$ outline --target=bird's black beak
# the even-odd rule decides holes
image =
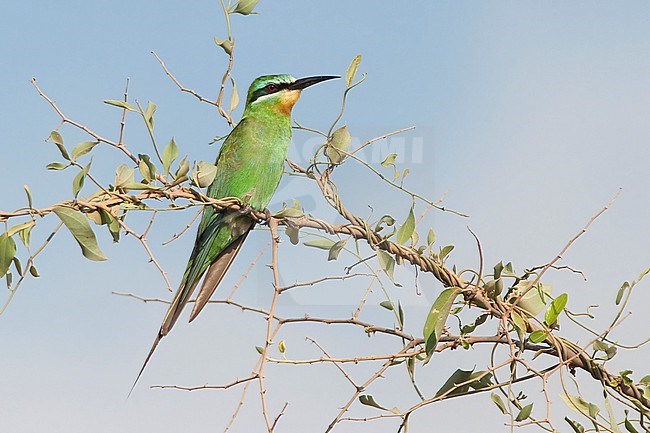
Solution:
[[[302,90],[308,87],[326,80],[337,79],[341,76],[315,76],[313,77],[308,77],[299,79],[289,85],[288,88],[290,90]]]

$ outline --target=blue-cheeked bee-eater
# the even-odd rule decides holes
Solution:
[[[259,76],[250,85],[242,118],[224,141],[216,161],[217,173],[206,194],[212,198],[238,197],[254,210],[263,211],[270,201],[280,181],[292,133],[291,122],[291,111],[303,89],[323,81],[341,77],[333,76],[319,76],[296,79],[288,74]],[[194,246],[181,282],[168,309],[156,338],[131,390],[134,388],[161,339],[170,332],[204,274],[204,278],[189,318],[190,322],[195,319],[207,303],[221,281],[256,221],[248,215],[236,210],[228,210],[218,213],[210,206],[206,206],[203,211]]]

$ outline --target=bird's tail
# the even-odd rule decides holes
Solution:
[[[162,332],[159,332],[155,339],[151,348],[132,386],[127,396],[127,400],[134,390],[140,378],[157,347],[163,336]]]

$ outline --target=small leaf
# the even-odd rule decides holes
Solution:
[[[388,310],[391,310],[391,312],[394,308],[392,302],[388,300],[381,302],[379,305]]]
[[[381,162],[381,166],[384,167],[395,166],[395,160],[397,156],[397,154],[395,153],[391,153]]]
[[[244,15],[248,15],[254,12],[252,11],[260,0],[240,0],[235,7],[235,8],[232,13],[236,13]]]
[[[522,318],[522,316],[518,313],[513,311],[511,314],[512,321],[517,330],[521,332],[526,332],[527,329],[526,320]]]
[[[443,261],[446,256],[455,248],[454,245],[448,245],[444,247],[443,247],[440,252],[439,255],[440,260]]]
[[[278,344],[278,348],[280,353],[284,354],[286,349],[285,342],[285,340],[281,340]]]
[[[54,206],[53,211],[61,220],[75,238],[82,250],[83,255],[90,260],[97,261],[107,260],[101,251],[98,246],[96,238],[86,218],[79,212],[67,207],[59,206]]]
[[[216,176],[217,172],[217,168],[214,164],[202,161],[198,161],[195,166],[192,173],[192,178],[194,185],[202,188],[210,185],[213,181]]]
[[[260,354],[263,354],[264,352],[264,348],[259,346],[255,346],[256,351]]]
[[[148,183],[155,179],[156,173],[156,169],[155,165],[151,161],[149,156],[145,154],[137,154],[140,159],[138,166],[139,171],[145,181]]]
[[[71,150],[72,159],[75,159],[88,153],[100,142],[96,141],[85,141],[79,143],[73,147],[72,152]]]
[[[25,248],[28,248],[30,244],[30,237],[31,231],[34,226],[35,225],[31,225],[31,226],[25,228],[19,231],[18,232],[18,236]]]
[[[533,406],[533,402],[523,407],[515,419],[515,421],[523,421],[529,417],[532,411]]]
[[[285,230],[285,234],[289,237],[290,243],[293,245],[297,245],[299,242],[299,228],[295,227],[291,227],[287,226]]]
[[[33,206],[33,202],[31,192],[28,186],[29,185],[24,184],[23,187],[27,197],[28,203],[28,207],[31,209]]]
[[[508,413],[508,412],[504,403],[500,396],[494,392],[492,392],[490,396],[492,401],[493,401],[504,415]]]
[[[360,54],[355,56],[349,65],[346,71],[345,80],[346,78],[346,86],[349,88],[352,83],[357,72],[358,67],[362,58]]]
[[[528,336],[528,340],[532,343],[539,343],[545,340],[546,336],[546,332],[542,330],[537,330],[533,332]]]
[[[172,137],[170,141],[163,149],[162,158],[164,173],[168,175],[172,163],[178,156],[178,150],[177,146],[173,137]]]
[[[29,271],[32,276],[36,278],[40,277],[40,276],[35,266],[33,265],[31,265]]]
[[[478,371],[474,372],[473,370],[468,371],[460,369],[457,369],[447,380],[440,389],[436,392],[435,396],[438,397],[443,395],[448,396],[452,396],[467,393],[470,387],[474,389],[481,389],[490,386],[491,382],[492,374],[484,371]],[[459,384],[464,383],[464,385]]]
[[[579,413],[584,414],[588,414],[590,418],[595,418],[600,411],[600,409],[594,404],[585,401],[582,397],[562,394],[560,396],[567,406],[572,409]]]
[[[325,149],[325,153],[329,161],[333,164],[340,164],[347,157],[346,153],[349,149],[351,141],[351,136],[347,127],[348,126],[343,126],[334,131]]]
[[[325,250],[330,250],[330,249],[334,244],[334,242],[328,239],[316,239],[318,240],[307,241],[302,244],[308,247],[312,247]]]
[[[72,184],[72,192],[75,199],[76,199],[84,184],[85,178],[90,168],[91,163],[88,163],[84,168],[77,173],[74,178]]]
[[[70,161],[70,157],[63,143],[63,141],[62,137],[58,131],[52,131],[49,137],[49,138],[58,148],[63,158],[69,161]]]
[[[392,255],[382,250],[376,250],[378,261],[381,267],[389,278],[394,282],[394,278],[393,276],[394,272],[395,260]]]
[[[650,273],[650,267],[647,267],[641,272],[637,278],[637,282],[641,280],[643,278],[649,273]]]
[[[124,101],[118,100],[112,100],[108,99],[110,100],[104,100],[103,102],[107,104],[129,110],[130,111],[138,111],[136,109]]]
[[[428,356],[433,352],[442,333],[448,316],[453,303],[460,292],[459,288],[449,288],[442,291],[433,303],[424,325],[423,332],[426,352]]]
[[[10,227],[7,233],[8,236],[12,236],[22,231],[27,229],[31,229],[36,223],[32,220],[31,220],[24,223],[18,224],[14,226]]]
[[[429,245],[430,246],[434,244],[436,237],[435,232],[430,228],[427,235],[427,245]]]
[[[16,252],[16,246],[15,242],[12,237],[8,236],[6,232],[0,235],[0,277],[3,277],[8,271]]]
[[[117,167],[115,176],[114,185],[117,189],[125,186],[129,184],[134,184],[134,169],[130,167],[129,168],[126,164],[122,164]]]
[[[402,245],[408,241],[414,233],[415,225],[415,220],[413,210],[412,206],[405,221],[398,230],[396,239],[398,244]]]
[[[70,165],[58,162],[53,162],[46,165],[46,167],[47,170],[57,170],[57,171],[66,169]]]
[[[232,89],[229,102],[229,106],[228,113],[232,113],[232,112],[239,104],[240,100],[236,84],[233,78],[231,76],[230,78],[232,85]]]
[[[549,306],[545,314],[545,322],[548,326],[552,326],[556,321],[559,315],[563,310],[567,304],[568,296],[565,292],[554,299]]]
[[[332,246],[329,250],[328,257],[328,261],[332,261],[337,259],[340,252],[343,248],[345,245],[347,241],[347,239],[343,239],[338,241],[332,245]]]
[[[174,183],[178,183],[182,182],[189,171],[190,167],[190,164],[188,160],[187,162],[187,157],[185,156],[179,161],[178,168],[174,176]]]
[[[152,132],[154,128],[154,120],[153,116],[157,108],[155,104],[150,101],[148,101],[145,111],[143,115],[146,125],[150,132]]]
[[[364,405],[370,406],[383,410],[389,410],[377,403],[374,399],[372,395],[363,394],[359,396],[359,401]]]
[[[400,329],[403,329],[404,327],[404,313],[400,303],[398,300],[398,318]]]
[[[20,261],[17,256],[16,258],[15,255],[12,260],[18,274],[22,277],[23,275],[22,266]]]
[[[584,427],[578,422],[572,420],[567,417],[564,417],[565,421],[571,426],[575,433],[584,433],[585,431]]]
[[[222,41],[216,37],[214,37],[214,42],[219,46],[230,56],[232,55],[232,51],[234,46],[231,40],[226,39]]]
[[[620,288],[617,294],[615,302],[616,305],[619,305],[624,295],[626,290],[630,287],[629,282],[625,281]]]

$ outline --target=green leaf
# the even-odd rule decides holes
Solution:
[[[156,173],[156,169],[155,165],[151,161],[149,156],[145,154],[137,154],[140,159],[138,166],[139,171],[144,180],[148,183],[155,179]]]
[[[195,166],[192,173],[192,178],[194,185],[202,188],[210,185],[213,181],[216,176],[217,172],[217,168],[214,164],[202,161],[198,161]]]
[[[49,138],[58,148],[63,158],[69,161],[70,161],[70,157],[63,143],[63,141],[62,137],[58,131],[52,131],[49,137]]]
[[[394,272],[395,260],[392,255],[382,250],[378,249],[376,252],[378,261],[381,267],[389,278],[394,282]]]
[[[30,237],[31,231],[35,224],[33,224],[30,226],[25,228],[18,231],[18,236],[21,241],[25,247],[26,248],[28,248],[30,244]]]
[[[232,113],[232,112],[239,104],[240,100],[236,84],[232,76],[230,78],[232,86],[232,90],[230,96],[228,113]]]
[[[505,416],[508,412],[504,403],[500,396],[496,393],[492,392],[490,396],[492,401],[493,401]]]
[[[398,318],[400,329],[403,329],[404,327],[404,313],[400,303],[398,300]]]
[[[455,248],[454,245],[448,245],[444,247],[443,247],[440,252],[439,255],[440,260],[443,261],[446,256]]]
[[[389,215],[385,215],[380,218],[380,219],[375,226],[374,230],[375,232],[379,232],[384,228],[382,224],[385,224],[390,227],[394,225],[396,220]]]
[[[413,211],[413,207],[411,207],[408,215],[405,221],[398,230],[396,239],[398,244],[402,245],[410,239],[413,234],[415,227],[415,219]]]
[[[427,245],[429,245],[430,246],[434,244],[436,237],[435,232],[430,228],[427,235]]]
[[[241,0],[236,4],[235,8],[232,13],[236,13],[244,15],[248,15],[254,12],[252,11],[260,0]]]
[[[533,332],[528,336],[528,340],[532,343],[539,343],[545,340],[546,336],[546,332],[543,330],[537,330]]]
[[[332,245],[332,246],[329,250],[328,257],[328,261],[332,261],[337,259],[340,252],[343,248],[345,245],[347,241],[347,239],[343,239],[338,241]]]
[[[178,183],[182,182],[189,171],[190,167],[190,164],[188,160],[187,162],[187,157],[185,156],[179,161],[178,168],[174,176],[174,183]]]
[[[568,294],[564,293],[554,299],[549,306],[545,314],[545,322],[548,326],[552,326],[556,322],[559,315],[562,312],[566,305],[568,300]]]
[[[523,421],[529,417],[532,411],[533,406],[533,402],[523,407],[515,419],[515,421]]]
[[[442,395],[451,396],[467,393],[470,387],[474,389],[481,389],[490,385],[491,383],[492,374],[481,371],[474,372],[473,370],[465,371],[467,370],[457,369],[447,380],[440,389],[436,392],[435,396],[438,397]],[[462,383],[466,383],[463,385],[459,385]]]
[[[12,237],[8,236],[6,232],[0,235],[0,277],[3,277],[8,271],[16,252],[16,246],[15,242]]]
[[[625,292],[630,286],[629,282],[625,281],[622,285],[618,291],[615,302],[616,305],[619,305],[622,299]]]
[[[526,332],[527,328],[526,321],[520,314],[514,311],[511,314],[512,321],[516,329],[518,329],[521,333]]]
[[[643,278],[649,273],[650,273],[650,267],[648,267],[643,270],[642,271],[637,278],[637,282],[641,280]]]
[[[627,410],[626,412],[626,416],[624,422],[625,427],[628,432],[631,433],[638,433],[638,431],[631,423],[628,419],[627,414]]]
[[[352,83],[357,72],[358,67],[362,58],[361,54],[357,54],[353,59],[349,65],[346,71],[345,80],[346,78],[346,86],[349,88]]]
[[[391,311],[394,309],[393,304],[391,301],[388,300],[381,302],[379,305],[388,310],[392,310]]]
[[[429,357],[436,347],[438,341],[442,333],[448,316],[453,303],[461,290],[457,288],[449,288],[442,291],[433,304],[428,315],[424,325],[423,331],[426,353]]]
[[[289,237],[290,243],[293,245],[297,245],[299,242],[299,228],[295,227],[291,227],[287,226],[285,230],[285,234]]]
[[[316,239],[318,240],[307,241],[302,244],[308,247],[312,247],[325,250],[330,250],[330,249],[334,244],[334,242],[328,239]]]
[[[97,261],[107,260],[101,251],[98,246],[96,238],[85,216],[79,212],[70,208],[61,206],[54,206],[53,211],[61,220],[73,236],[81,248],[83,256],[90,260]]]
[[[15,255],[12,260],[16,269],[17,273],[22,277],[23,275],[22,266],[20,261],[17,256],[16,258]]]
[[[172,137],[170,141],[163,149],[162,158],[164,173],[168,175],[172,163],[178,156],[178,150],[177,146],[173,137]]]
[[[157,108],[155,104],[150,101],[148,101],[145,111],[143,116],[145,121],[146,125],[150,132],[152,132],[154,128],[154,120],[153,116]]]
[[[333,164],[339,164],[347,157],[346,153],[349,149],[351,141],[351,136],[347,127],[348,126],[343,126],[334,131],[325,149],[325,153],[329,161]]]
[[[13,226],[8,229],[7,234],[10,237],[18,233],[27,229],[31,229],[36,223],[32,220],[31,220],[24,223],[18,224]]]
[[[88,153],[100,142],[96,141],[85,141],[79,143],[73,147],[72,152],[71,150],[72,159],[75,159]]]
[[[381,162],[381,166],[384,167],[395,166],[395,160],[397,156],[397,154],[395,153],[391,153]]]
[[[596,405],[585,401],[582,397],[562,394],[560,394],[561,399],[564,401],[567,406],[577,412],[582,414],[586,414],[594,420],[600,410]]]
[[[117,189],[125,186],[129,184],[134,184],[134,169],[130,167],[129,168],[126,164],[122,164],[117,167],[114,181],[114,185]]]
[[[259,346],[255,346],[256,351],[260,354],[263,354],[264,352],[264,348]]]
[[[73,180],[72,185],[72,192],[75,199],[76,199],[78,195],[84,184],[85,178],[90,168],[91,163],[88,163],[85,167],[76,174]]]
[[[533,288],[529,290],[529,289],[533,283],[532,281],[520,281],[514,288],[511,299],[518,297],[521,293],[525,293],[518,302],[518,306],[532,315],[537,315],[543,310],[548,300],[550,300],[551,286],[539,283],[535,284]]]
[[[363,394],[359,396],[359,400],[361,404],[374,407],[383,410],[389,410],[377,403],[374,399],[372,395]]]
[[[281,340],[278,344],[278,349],[280,353],[284,354],[286,350],[286,347],[285,340]]]
[[[35,266],[33,265],[31,265],[29,271],[32,276],[36,278],[40,277],[40,276]]]
[[[494,271],[493,277],[495,280],[499,279],[504,268],[502,261],[501,261],[495,265],[493,269]]]
[[[110,100],[104,100],[103,102],[107,104],[129,110],[130,111],[138,111],[133,107],[124,101],[118,100],[112,100],[108,99]]]
[[[57,170],[57,171],[66,169],[70,165],[58,162],[53,162],[46,165],[46,167],[47,170]]]
[[[565,421],[571,426],[575,433],[584,433],[585,431],[584,427],[578,422],[572,420],[567,417],[564,417]]]
[[[33,206],[33,202],[31,192],[28,186],[29,185],[24,184],[23,187],[27,197],[28,203],[29,208],[31,209]]]
[[[216,37],[214,37],[214,42],[219,46],[230,56],[232,55],[232,51],[234,46],[231,40],[226,39],[222,41]]]

